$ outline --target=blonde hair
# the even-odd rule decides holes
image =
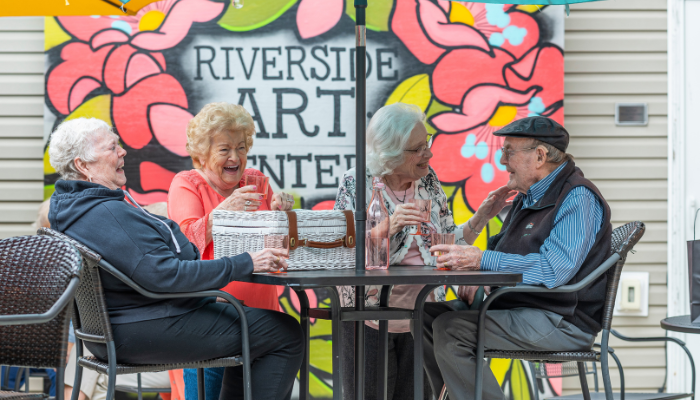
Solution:
[[[249,151],[253,144],[253,136],[255,133],[255,127],[253,119],[243,106],[222,102],[206,104],[199,113],[189,121],[187,129],[187,140],[186,149],[192,159],[195,168],[201,167],[200,160],[207,157],[210,151],[211,139],[214,135],[221,133],[225,133],[230,135],[241,132],[245,133],[246,138],[245,140],[246,152]]]

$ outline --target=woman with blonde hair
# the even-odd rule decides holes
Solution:
[[[185,236],[197,246],[204,260],[214,259],[212,235],[213,210],[240,211],[273,210],[291,211],[293,204],[293,196],[283,193],[274,193],[268,184],[267,199],[262,199],[259,188],[244,185],[246,176],[264,176],[259,170],[246,169],[248,153],[252,146],[255,129],[252,117],[242,106],[220,102],[207,104],[189,123],[187,129],[187,150],[193,161],[194,169],[178,173],[172,181],[168,197],[168,213],[170,218],[179,224]],[[279,310],[277,288],[273,286],[239,282],[232,282],[222,289],[231,294],[249,307]],[[206,369],[205,375],[208,400],[217,400],[223,369]],[[185,370],[185,397],[191,400],[196,399],[196,370]]]

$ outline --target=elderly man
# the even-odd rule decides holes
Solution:
[[[505,138],[501,161],[510,175],[506,187],[496,191],[506,192],[510,189],[518,192],[504,221],[502,231],[489,239],[488,249],[484,252],[473,246],[435,246],[431,250],[449,251],[438,259],[438,266],[447,266],[453,269],[497,271],[523,274],[523,283],[552,288],[581,280],[599,266],[609,253],[611,237],[610,209],[600,192],[573,163],[572,156],[566,153],[569,140],[568,132],[556,122],[548,118],[538,116],[521,119],[494,133]],[[486,316],[486,349],[547,351],[589,350],[600,327],[607,279],[603,276],[584,290],[569,294],[524,293],[505,295],[493,302]],[[451,400],[474,398],[475,352],[478,311],[465,310],[474,297],[474,288],[460,288],[459,294],[462,299],[450,302],[426,304],[425,347],[425,367],[435,393],[439,393],[444,382]],[[484,399],[502,399],[504,395],[488,366],[484,372]]]

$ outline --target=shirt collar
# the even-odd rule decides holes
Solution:
[[[531,186],[528,190],[523,202],[523,207],[529,207],[536,203],[545,193],[560,171],[565,167],[568,162],[565,162],[552,172],[543,179],[537,182]]]

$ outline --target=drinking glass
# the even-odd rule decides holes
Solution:
[[[255,185],[257,188],[257,193],[263,196],[263,199],[267,199],[269,182],[269,178],[265,176],[246,175],[245,180],[245,186],[251,185]]]
[[[442,245],[453,245],[455,242],[455,234],[441,233],[431,233],[431,246]],[[430,253],[432,256],[437,258],[438,256],[443,255],[443,251],[435,251]],[[436,268],[439,270],[451,270],[448,268]]]
[[[409,202],[417,207],[421,217],[424,223],[429,223],[430,221],[432,201],[431,199],[413,199]],[[416,232],[411,235],[421,235],[421,227],[419,224],[416,228]]]
[[[264,238],[264,248],[272,248],[284,250],[285,255],[280,256],[285,259],[289,259],[289,235],[265,235]],[[277,273],[287,272],[280,268]]]

